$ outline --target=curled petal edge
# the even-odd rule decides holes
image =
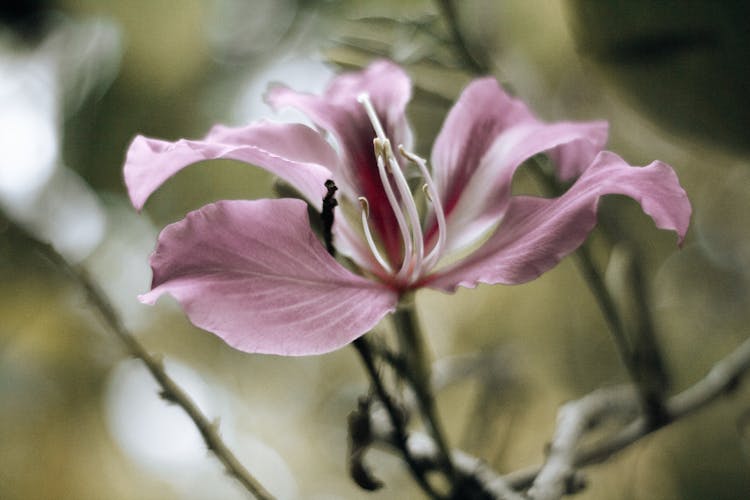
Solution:
[[[149,197],[168,179],[184,168],[200,161],[218,159],[232,159],[258,166],[286,180],[307,199],[317,205],[325,192],[324,181],[331,177],[331,170],[338,160],[335,151],[317,132],[303,125],[295,124],[280,124],[269,122],[259,122],[249,126],[235,129],[224,127],[216,127],[202,140],[179,140],[175,142],[164,141],[140,136],[135,137],[128,150],[123,171],[128,194],[133,206],[140,211]]]
[[[520,284],[536,278],[553,267],[562,259],[581,245],[596,224],[598,204],[601,197],[610,194],[618,194],[631,197],[639,203],[646,214],[652,218],[658,228],[676,232],[680,246],[688,230],[692,209],[686,193],[680,185],[674,170],[667,164],[656,161],[644,167],[632,167],[614,153],[605,151],[600,153],[591,165],[568,191],[558,198],[549,199],[527,196],[513,196],[502,221],[493,234],[480,248],[465,259],[435,274],[426,280],[423,285],[450,292],[459,286],[473,288],[479,283],[496,284]]]

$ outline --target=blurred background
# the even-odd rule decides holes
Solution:
[[[150,285],[148,258],[160,227],[213,200],[272,196],[273,179],[258,169],[230,162],[209,162],[186,169],[153,196],[141,215],[126,200],[121,171],[126,148],[136,133],[172,140],[201,136],[215,123],[238,125],[263,117],[297,121],[295,113],[274,115],[261,99],[269,82],[280,81],[300,90],[320,91],[334,72],[386,56],[405,64],[415,81],[415,97],[409,110],[421,154],[425,156],[451,102],[474,75],[449,42],[450,33],[435,2],[382,0],[357,2],[297,0],[38,0],[4,2],[0,9],[0,407],[0,499],[237,499],[246,497],[208,453],[186,415],[158,398],[156,383],[101,324],[81,292],[11,228],[19,223],[92,272],[131,330],[150,351],[162,355],[168,370],[210,417],[220,419],[221,434],[253,474],[280,499],[419,498],[400,460],[375,450],[369,456],[375,472],[388,486],[373,495],[359,490],[346,475],[347,417],[368,385],[353,349],[305,359],[242,354],[189,324],[173,301],[163,298],[155,308],[141,305],[135,297]],[[750,317],[750,163],[750,108],[748,8],[745,2],[545,0],[465,0],[455,10],[470,52],[545,119],[608,119],[612,126],[609,147],[637,166],[659,158],[675,167],[695,209],[687,244],[677,250],[674,235],[658,231],[633,201],[614,198],[604,201],[601,218],[617,239],[639,248],[654,319],[675,392],[702,377],[712,364],[747,337]],[[539,462],[554,428],[556,410],[562,402],[627,379],[608,330],[583,279],[569,258],[555,270],[522,287],[485,286],[448,295],[423,290],[416,303],[436,360],[469,359],[481,351],[472,373],[446,384],[437,397],[451,441],[505,472]],[[607,463],[587,469],[590,482],[581,499],[741,499],[750,496],[749,390],[742,385],[732,397],[645,439]],[[534,189],[521,171],[517,189]],[[609,255],[600,251],[597,261],[606,268]],[[602,234],[592,235],[595,250]]]

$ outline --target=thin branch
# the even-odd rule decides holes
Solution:
[[[452,459],[457,477],[465,481],[469,480],[478,487],[485,496],[502,500],[524,500],[523,496],[511,488],[504,479],[482,460],[460,450],[453,449],[452,454]],[[409,437],[406,443],[409,453],[419,465],[422,470],[438,470],[443,459],[439,449],[434,440],[426,434],[414,431]],[[384,445],[390,449],[401,450],[395,437],[393,428],[380,412],[370,411],[370,425],[373,441]]]
[[[443,460],[444,470],[452,483],[454,478],[454,469],[452,461],[451,450],[439,419],[431,381],[431,365],[422,334],[418,325],[416,314],[412,303],[398,309],[392,316],[401,346],[401,354],[407,358],[407,379],[410,383],[414,391],[420,411]]]
[[[228,474],[234,478],[254,497],[261,500],[269,500],[274,498],[249,472],[226,445],[220,436],[216,422],[212,422],[204,415],[193,401],[166,372],[161,361],[150,354],[126,328],[104,293],[84,269],[72,265],[50,245],[35,238],[18,226],[13,226],[45,256],[72,279],[77,285],[85,291],[90,302],[98,312],[106,325],[121,341],[130,355],[143,361],[150,373],[161,387],[161,395],[164,399],[181,407],[187,414],[199,431],[207,447],[225,467]]]
[[[436,499],[441,498],[427,480],[423,470],[412,457],[406,444],[408,439],[403,420],[403,414],[398,408],[388,392],[375,364],[374,350],[366,337],[359,337],[352,342],[353,346],[358,352],[377,395],[387,412],[394,430],[395,442],[408,466],[415,480],[427,495]],[[326,180],[325,185],[327,192],[322,201],[321,218],[327,251],[331,256],[335,258],[337,251],[334,243],[332,229],[335,218],[335,209],[338,203],[334,196],[337,188],[333,180]],[[376,487],[374,482],[372,487]]]
[[[611,389],[602,389],[595,391],[580,399],[563,405],[558,411],[557,426],[548,454],[546,462],[535,479],[528,495],[535,500],[555,500],[578,489],[577,485],[570,479],[575,477],[575,459],[579,443],[586,433],[607,416],[629,414],[635,410],[633,389],[628,386]]]
[[[658,426],[664,418],[664,412],[661,387],[655,386],[648,380],[644,380],[641,374],[641,367],[636,357],[635,349],[629,344],[621,316],[601,274],[594,264],[588,245],[584,243],[574,254],[579,270],[591,289],[612,333],[622,361],[630,377],[638,389],[641,403],[651,425]],[[457,18],[457,14],[453,0],[435,0],[453,36],[455,50],[465,63],[466,68],[478,75],[488,74],[489,67],[485,62],[478,59],[469,51]],[[532,161],[533,173],[549,193],[556,196],[561,194],[560,187],[554,178],[546,174],[536,161]],[[654,339],[653,331],[641,331],[644,340]],[[647,317],[648,311],[641,311],[641,317]],[[658,352],[654,351],[650,354],[658,356]]]
[[[601,311],[615,342],[619,356],[629,375],[638,390],[638,395],[644,412],[655,427],[665,418],[661,390],[642,377],[642,371],[635,354],[635,350],[626,334],[625,325],[614,298],[607,285],[602,274],[597,267],[592,256],[589,242],[584,242],[573,254],[580,273],[588,285]],[[559,196],[564,191],[555,178],[544,169],[539,156],[535,156],[529,164],[531,173],[540,185],[543,192],[549,196]],[[639,311],[639,317],[648,317],[648,311]],[[644,338],[648,335],[653,336],[653,332],[641,332]]]
[[[624,331],[630,340],[632,361],[635,365],[638,381],[646,408],[646,413],[653,423],[664,418],[664,400],[671,381],[659,341],[655,331],[650,304],[650,292],[638,253],[626,240],[613,245],[609,258],[605,277],[607,288],[617,304],[622,318],[626,319],[623,324]]]
[[[548,478],[554,471],[556,479],[563,476],[568,488],[576,470],[589,465],[602,462],[655,431],[694,413],[733,391],[750,369],[750,337],[723,359],[715,364],[706,376],[687,389],[667,400],[665,406],[668,419],[658,427],[652,427],[644,416],[639,417],[615,433],[592,444],[575,449],[588,427],[581,423],[593,424],[597,417],[629,414],[638,410],[638,401],[632,391],[626,388],[601,389],[563,407],[563,411],[578,413],[578,417],[568,416],[564,418],[563,429],[558,429],[551,453],[554,464],[532,467],[501,476],[477,458],[455,449],[452,456],[458,474],[473,478],[482,487],[483,491],[497,498],[517,499],[522,497],[516,492],[530,487],[546,466]],[[406,442],[410,455],[418,462],[420,468],[430,470],[439,468],[441,461],[438,449],[433,440],[425,434],[413,433]],[[393,432],[383,419],[373,415],[373,439],[392,448],[395,447]],[[571,473],[566,475],[556,471],[555,461]]]
[[[458,23],[457,12],[453,0],[436,0],[437,5],[441,12],[452,34],[454,45],[466,67],[476,74],[483,75],[489,73],[490,69],[488,64],[484,61],[478,59],[469,49],[466,40]]]
[[[730,354],[714,365],[705,377],[684,391],[668,399],[665,405],[666,419],[658,426],[651,425],[647,418],[641,416],[612,436],[587,446],[583,446],[576,452],[572,467],[577,468],[602,462],[649,434],[676,421],[686,417],[707,406],[721,397],[731,393],[750,369],[750,337]],[[505,479],[509,485],[516,489],[529,488],[543,467],[535,466],[506,475]]]
[[[658,427],[652,427],[644,416],[639,417],[613,434],[594,443],[574,449],[571,465],[565,465],[571,472],[564,479],[569,485],[576,469],[604,461],[653,432],[676,421],[689,416],[720,398],[731,393],[750,370],[750,337],[723,359],[716,363],[705,377],[684,391],[668,399],[665,405],[667,419]],[[568,462],[570,451],[576,447],[583,436],[581,422],[594,423],[596,417],[630,413],[638,410],[637,399],[631,390],[619,387],[606,390],[601,389],[565,406],[580,414],[570,422],[566,416],[564,425],[569,431],[558,429],[556,436],[558,451],[551,450],[551,454],[559,454],[554,460],[563,458]],[[474,479],[488,493],[497,498],[523,499],[516,492],[530,487],[543,470],[543,466],[535,466],[504,475],[499,475],[479,459],[458,450],[453,450],[454,464],[458,473]],[[439,453],[432,439],[425,434],[413,433],[406,442],[410,454],[424,470],[439,469],[441,461]],[[392,431],[383,420],[373,417],[372,431],[374,440],[390,447],[395,447]],[[574,432],[578,437],[569,439],[561,437],[568,432]],[[628,393],[632,394],[628,404]],[[584,431],[591,428],[583,426]]]
[[[390,425],[391,443],[397,448],[409,467],[413,477],[424,491],[430,498],[439,499],[440,496],[426,479],[425,470],[414,457],[408,445],[409,437],[405,429],[402,415],[386,388],[376,368],[371,347],[365,336],[354,340],[353,345],[359,354],[367,371],[376,393],[387,413]]]

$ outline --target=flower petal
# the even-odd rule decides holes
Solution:
[[[645,167],[632,167],[612,152],[601,152],[575,184],[562,196],[552,199],[523,196],[513,197],[501,224],[488,241],[464,261],[439,273],[427,285],[431,287],[451,291],[458,286],[473,287],[479,282],[493,284],[497,283],[516,284],[532,280],[553,267],[565,256],[580,246],[595,225],[598,202],[601,196],[608,194],[619,194],[628,196],[639,202],[645,213],[651,216],[658,228],[676,231],[681,244],[688,229],[691,211],[691,205],[672,168],[666,164],[656,161]]]
[[[372,140],[375,136],[372,126],[358,98],[363,92],[368,94],[379,117],[382,121],[386,134],[396,145],[403,144],[407,147],[411,147],[411,133],[405,117],[406,106],[411,98],[411,81],[401,67],[387,60],[377,60],[361,71],[341,74],[333,79],[322,96],[295,91],[283,86],[270,87],[265,99],[275,108],[289,106],[294,107],[305,113],[316,125],[333,133],[341,143],[342,148],[349,149],[351,145],[355,151],[361,147],[358,135],[353,133],[352,128],[366,132],[368,139],[363,142],[372,151]],[[355,144],[351,144],[351,140],[355,140]]]
[[[334,168],[338,160],[335,151],[317,132],[303,125],[295,124],[280,124],[262,121],[242,128],[215,127],[204,140],[195,141],[182,139],[176,142],[169,142],[137,136],[129,147],[124,168],[124,177],[131,201],[138,211],[142,208],[149,196],[170,177],[182,169],[196,162],[213,159],[233,159],[259,166],[287,181],[311,202],[317,206],[325,193],[324,182],[332,176],[329,169]]]
[[[169,293],[179,301],[193,324],[214,333],[238,350],[285,355],[304,355],[324,353],[341,347],[368,331],[386,314],[394,310],[398,299],[397,294],[385,286],[352,274],[329,256],[310,228],[305,203],[295,199],[265,200],[251,201],[222,201],[192,212],[184,219],[165,228],[151,259],[153,274],[152,290],[139,298],[152,305],[161,294]]]
[[[548,124],[537,119],[523,102],[506,94],[494,78],[482,78],[474,81],[466,88],[449,114],[433,148],[432,159],[435,180],[447,218],[449,239],[447,250],[461,248],[479,237],[499,220],[508,202],[513,174],[522,163],[536,154],[548,151],[553,158],[561,162],[558,166],[559,175],[567,179],[572,172],[579,172],[590,163],[606,142],[607,122],[563,122]],[[427,224],[428,239],[434,237],[436,229],[433,220]]]
[[[343,74],[333,79],[323,96],[297,92],[288,88],[279,86],[269,89],[265,99],[276,108],[291,106],[301,110],[318,126],[331,132],[339,145],[342,157],[341,168],[333,173],[342,195],[354,202],[360,195],[368,199],[370,210],[370,222],[374,231],[382,242],[392,261],[399,261],[402,243],[398,226],[382,185],[373,148],[375,133],[373,126],[358,98],[363,93],[367,93],[383,126],[386,135],[393,143],[394,148],[402,143],[407,149],[411,147],[412,140],[405,114],[405,108],[411,96],[411,81],[402,68],[388,61],[382,60],[373,63],[362,71]]]
[[[432,152],[432,162],[434,170],[434,179],[445,204],[446,211],[469,180],[485,154],[502,131],[522,123],[537,121],[524,103],[511,97],[505,93],[493,77],[473,80],[464,90],[447,116],[441,130],[436,138]]]

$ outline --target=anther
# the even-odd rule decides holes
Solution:
[[[366,217],[370,218],[369,217],[369,203],[365,197],[358,197],[358,200],[360,204],[361,210],[365,213]]]
[[[392,173],[392,169],[389,161],[387,160],[390,158],[389,153],[391,149],[390,142],[387,138],[383,140],[377,137],[373,140],[374,152],[376,159],[385,159],[384,164],[386,172],[390,174]]]
[[[379,137],[375,137],[373,140],[374,153],[376,157],[384,155],[384,142]]]

